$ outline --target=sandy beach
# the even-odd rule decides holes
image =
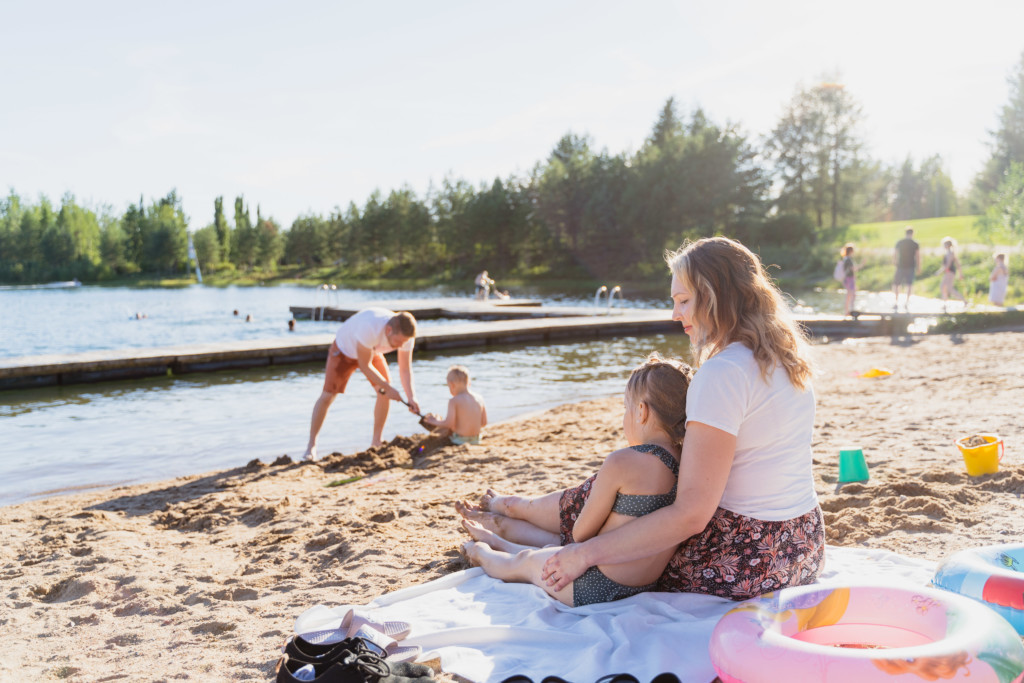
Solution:
[[[575,484],[596,470],[606,453],[623,445],[621,396],[562,407],[490,427],[481,446],[451,446],[425,434],[400,437],[386,447],[354,456],[330,456],[310,465],[287,459],[173,480],[0,507],[0,632],[5,646],[0,654],[0,680],[138,681],[147,680],[271,680],[278,653],[298,614],[314,604],[363,604],[384,593],[437,578],[466,567],[456,549],[464,539],[452,501],[479,496],[488,485],[509,493],[544,493]],[[825,513],[828,544],[880,548],[935,561],[968,546],[1020,541],[1024,526],[1024,427],[1020,419],[1024,389],[1024,332],[1000,332],[974,335],[860,339],[815,346],[817,411],[814,448],[817,489]],[[999,434],[1007,445],[1000,472],[971,479],[953,441],[981,432]],[[839,448],[850,443],[864,449],[871,480],[837,486]],[[868,380],[857,375],[875,367],[893,370],[891,377]]]

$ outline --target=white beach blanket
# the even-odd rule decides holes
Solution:
[[[364,608],[375,619],[408,621],[413,628],[402,644],[422,647],[421,662],[439,656],[443,670],[478,683],[497,682],[518,673],[538,681],[552,674],[576,683],[591,683],[606,674],[628,672],[644,683],[663,671],[676,673],[683,682],[707,683],[716,677],[707,652],[710,635],[719,618],[737,603],[705,595],[674,593],[646,593],[615,602],[575,608],[566,607],[533,585],[506,583],[486,576],[478,567],[379,597]],[[936,563],[901,556],[887,551],[828,547],[821,584],[876,582],[914,587],[927,586],[933,575]],[[304,630],[321,627],[329,613],[319,605],[298,618]]]

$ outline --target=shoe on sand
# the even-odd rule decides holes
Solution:
[[[349,651],[346,656],[329,665],[320,666],[292,660],[286,655],[282,655],[276,667],[276,683],[437,683],[432,676],[408,677],[396,675],[384,660],[371,653],[356,654]]]
[[[342,659],[350,653],[360,654],[371,653],[386,660],[392,673],[406,678],[432,677],[435,672],[428,666],[407,661],[393,660],[386,652],[371,641],[356,637],[332,644],[317,644],[308,642],[301,636],[293,636],[287,640],[283,652],[291,661],[315,665],[322,668]],[[417,650],[416,656],[418,656],[420,648],[407,648]]]

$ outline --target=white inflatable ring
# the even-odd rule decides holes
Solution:
[[[724,683],[775,683],[795,680],[804,683],[866,683],[880,681],[968,681],[972,683],[1004,683],[1024,681],[1024,646],[1012,627],[992,611],[971,599],[941,590],[900,588],[870,585],[840,586],[815,585],[789,588],[742,603],[723,616],[712,632],[709,648],[712,665]]]
[[[933,581],[936,586],[978,600],[1005,618],[1016,630],[1018,634],[1024,635],[1024,544],[1009,544],[988,546],[962,551],[955,554],[940,564]]]

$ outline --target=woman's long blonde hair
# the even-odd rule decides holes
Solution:
[[[764,379],[780,364],[796,388],[803,390],[809,386],[813,371],[806,334],[793,320],[780,292],[767,275],[758,257],[737,241],[723,237],[713,237],[685,243],[676,251],[666,253],[665,258],[672,272],[692,292],[694,317],[701,338],[691,340],[692,355],[696,366],[722,350],[730,343],[741,342],[751,349]]]

